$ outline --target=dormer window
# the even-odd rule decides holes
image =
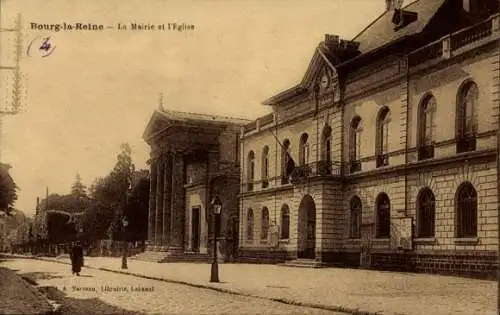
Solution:
[[[414,12],[407,11],[399,9],[395,9],[392,17],[392,21],[394,28],[395,31],[405,27],[411,23],[417,20],[418,14]]]
[[[403,10],[402,7],[404,0],[386,0],[386,12],[390,12],[393,11],[392,16],[392,21],[395,31],[400,29],[417,20],[417,13]]]

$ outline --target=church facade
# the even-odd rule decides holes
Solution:
[[[160,108],[154,112],[143,136],[146,142],[151,146],[150,173],[150,195],[149,206],[148,239],[146,251],[135,258],[163,262],[186,260],[207,260],[212,248],[213,234],[213,208],[210,201],[217,195],[222,203],[219,250],[224,260],[231,260],[237,250],[239,175],[239,129],[249,120],[167,110]]]
[[[417,0],[402,8],[394,8],[391,1],[387,1],[387,10],[351,41],[329,34],[317,47],[301,83],[266,100],[263,104],[272,108],[272,112],[242,127],[240,151],[242,170],[239,205],[239,251],[241,260],[296,263],[316,265],[331,264],[435,272],[495,275],[498,240],[498,155],[500,51],[500,21],[498,1]]]

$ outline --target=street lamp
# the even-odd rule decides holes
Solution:
[[[121,269],[128,269],[127,264],[127,255],[128,243],[126,239],[126,229],[128,225],[128,221],[126,216],[124,216],[121,221],[122,225],[123,245],[123,251],[122,264]]]
[[[217,227],[220,227],[220,224],[216,224],[220,221],[220,217],[222,206],[222,204],[218,196],[215,196],[211,202],[213,209],[214,216],[213,214],[213,261],[211,267],[211,275],[210,282],[219,282],[218,270],[217,245],[217,237],[220,231],[217,231]]]

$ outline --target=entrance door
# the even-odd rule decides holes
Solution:
[[[315,246],[316,238],[315,240],[316,228],[316,222],[315,213],[308,209],[307,222],[307,232],[306,247],[304,251],[304,258],[313,259],[315,258]]]
[[[314,201],[311,196],[307,195],[302,198],[299,208],[299,229],[298,233],[299,237],[297,257],[307,259],[315,259],[316,227],[316,213]]]
[[[191,238],[192,244],[192,250],[196,252],[200,251],[199,250],[200,244],[200,207],[193,207],[192,210],[192,220],[191,224],[192,228],[192,240]]]

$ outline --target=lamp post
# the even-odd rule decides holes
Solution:
[[[127,264],[127,255],[128,243],[126,239],[126,229],[128,225],[128,221],[126,216],[124,216],[121,221],[122,225],[123,245],[123,249],[122,264],[121,269],[128,269]]]
[[[217,227],[221,225],[216,223],[220,220],[221,208],[222,210],[222,204],[218,196],[213,198],[211,203],[213,207],[213,259],[211,267],[211,273],[210,282],[219,282],[218,270],[217,245],[217,238],[218,234]]]

